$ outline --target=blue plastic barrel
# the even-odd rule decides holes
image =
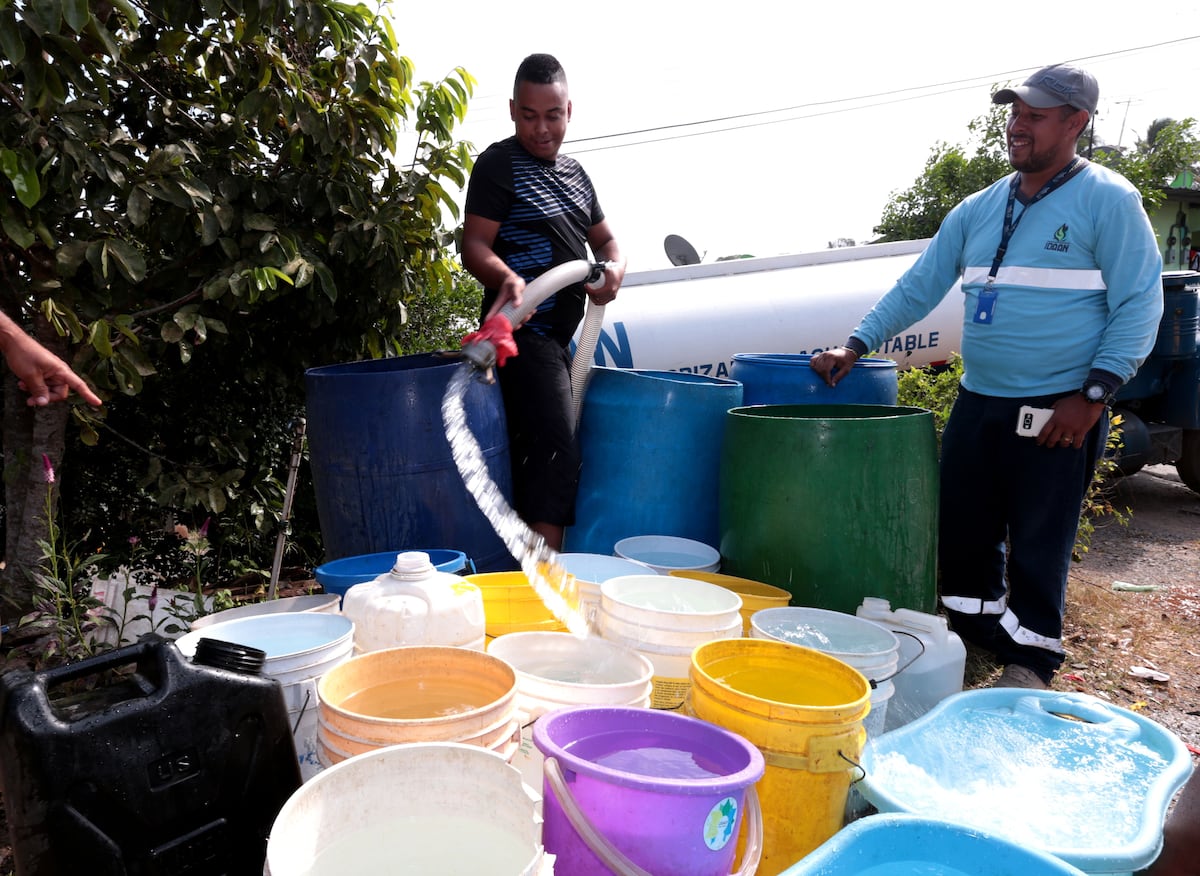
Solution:
[[[398,554],[411,549],[404,549],[342,558],[322,564],[314,570],[314,577],[327,593],[335,593],[342,597],[355,584],[368,582],[391,570]],[[462,551],[441,549],[417,549],[429,556],[431,564],[440,572],[470,574],[476,571],[474,564]]]
[[[730,376],[743,384],[743,404],[747,406],[767,404],[861,404],[896,405],[898,396],[897,363],[890,359],[864,358],[857,361],[849,373],[832,389],[810,366],[812,356],[804,354],[739,353],[734,355]]]
[[[463,363],[432,353],[340,364],[306,371],[307,429],[311,469],[326,560],[393,550],[398,546],[435,544],[450,545],[472,557],[480,571],[502,571],[518,567],[466,489],[452,457],[443,426],[441,406],[449,379]],[[467,422],[482,449],[491,478],[510,503],[512,493],[510,461],[502,398],[498,385],[471,380],[464,401]]]
[[[1152,356],[1167,358],[1189,358],[1195,355],[1197,348],[1197,340],[1200,335],[1200,273],[1191,271],[1173,271],[1162,273],[1164,307]]]
[[[741,404],[742,388],[737,381],[682,372],[594,368],[584,400],[579,428],[582,469],[576,508],[576,523],[565,532],[565,550],[578,553],[612,554],[617,541],[627,537],[645,535],[679,536],[715,546],[718,538],[718,481],[726,411]]]

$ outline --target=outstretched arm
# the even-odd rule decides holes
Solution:
[[[100,406],[103,402],[80,377],[62,360],[25,332],[5,314],[0,313],[0,349],[9,367],[18,378],[18,386],[29,394],[27,401],[28,406],[44,406],[53,401],[64,401],[72,389],[91,405]]]

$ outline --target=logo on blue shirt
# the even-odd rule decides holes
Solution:
[[[1071,245],[1067,242],[1068,226],[1064,223],[1054,232],[1053,239],[1046,242],[1045,247],[1046,250],[1058,252],[1068,252]]]

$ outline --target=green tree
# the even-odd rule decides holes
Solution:
[[[1182,171],[1195,168],[1200,161],[1200,140],[1195,129],[1196,123],[1191,117],[1178,121],[1157,118],[1149,127],[1145,139],[1139,138],[1133,150],[1098,150],[1092,159],[1122,174],[1140,190],[1147,212],[1160,206],[1167,195],[1162,189]]]
[[[970,140],[967,145],[951,145],[941,142],[934,146],[923,171],[910,188],[891,195],[879,223],[873,230],[878,237],[875,242],[924,239],[934,235],[948,212],[967,195],[985,187],[1010,172],[1005,139],[1006,106],[993,105],[989,112],[967,124]]]
[[[74,406],[27,410],[10,375],[5,385],[6,587],[19,595],[38,559],[37,538],[44,533],[40,455],[45,452],[66,475],[63,491],[87,482],[62,463],[71,419],[84,446],[121,432],[137,450],[117,455],[132,468],[88,475],[108,479],[105,515],[118,516],[148,497],[177,510],[222,513],[235,501],[243,512],[279,493],[274,462],[286,458],[287,416],[303,409],[301,375],[307,366],[407,351],[407,312],[426,299],[455,295],[455,270],[443,216],[459,217],[444,182],[462,186],[470,166],[470,144],[453,140],[453,127],[463,118],[474,80],[459,67],[438,83],[416,82],[388,21],[365,5],[319,0],[0,0],[0,305],[88,378],[108,401],[99,416]]]

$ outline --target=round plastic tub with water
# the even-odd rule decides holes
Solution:
[[[797,863],[782,872],[782,876],[1085,876],[1079,869],[1053,856],[980,830],[942,821],[903,814],[892,813],[874,815],[851,823]]]
[[[1047,852],[1094,876],[1131,873],[1151,864],[1161,848],[1162,828],[1169,802],[1191,773],[1191,757],[1184,743],[1164,727],[1140,715],[1085,694],[1034,690],[994,688],[965,691],[951,696],[914,721],[873,740],[864,751],[861,794],[881,812],[902,812],[956,823],[999,835],[1018,845]]]
[[[613,552],[619,557],[643,563],[650,566],[661,575],[676,570],[690,570],[714,572],[720,568],[721,557],[719,552],[711,546],[691,539],[662,535],[641,535],[624,538],[616,542]]]

